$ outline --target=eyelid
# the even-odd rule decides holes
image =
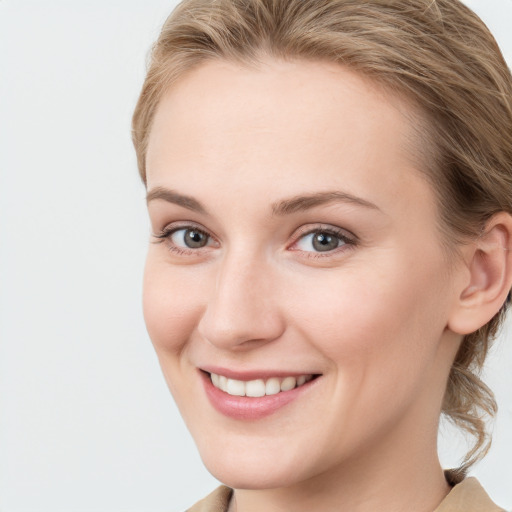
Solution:
[[[193,229],[198,231],[214,239],[216,238],[205,228],[201,225],[197,223],[190,221],[180,221],[171,223],[162,228],[159,232],[152,232],[152,236],[156,238],[162,239],[167,237],[177,231],[183,229]]]
[[[309,234],[319,232],[324,232],[333,234],[341,238],[350,242],[355,243],[358,241],[358,237],[354,234],[346,229],[334,225],[322,223],[317,224],[309,224],[299,227],[292,235],[292,244],[302,237]]]

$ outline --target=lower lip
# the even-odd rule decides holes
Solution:
[[[210,375],[203,372],[201,374],[206,394],[215,409],[219,412],[228,417],[239,420],[257,420],[270,415],[288,404],[297,398],[304,392],[308,390],[319,379],[314,379],[300,386],[288,391],[283,391],[274,395],[268,395],[261,397],[243,397],[230,395],[215,387],[211,381]]]

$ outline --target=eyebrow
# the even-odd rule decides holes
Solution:
[[[358,205],[363,207],[381,211],[378,206],[366,200],[345,192],[339,191],[326,191],[307,195],[303,195],[280,201],[272,205],[272,211],[273,215],[280,216],[307,210],[315,207],[334,202],[343,202]]]
[[[206,210],[199,201],[190,196],[184,195],[163,187],[156,187],[149,191],[146,196],[146,204],[154,200],[159,199],[178,205],[190,210],[203,214],[207,214]]]
[[[272,204],[272,215],[277,216],[282,216],[314,208],[315,207],[334,202],[341,202],[358,205],[367,208],[380,211],[380,208],[374,204],[366,200],[348,193],[340,191],[328,191],[296,196],[288,199],[282,200]],[[146,200],[147,203],[158,199],[181,206],[187,209],[203,214],[208,213],[205,207],[198,201],[194,198],[163,187],[156,187],[147,193]]]

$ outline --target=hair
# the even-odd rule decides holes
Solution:
[[[439,223],[450,247],[477,237],[484,232],[487,221],[501,210],[512,214],[512,76],[495,40],[483,22],[467,7],[458,0],[274,0],[184,0],[166,21],[152,51],[148,71],[133,117],[133,138],[141,179],[146,182],[146,151],[153,118],[160,99],[167,89],[186,72],[208,60],[219,59],[248,64],[257,64],[262,55],[282,59],[324,60],[341,64],[380,84],[396,95],[408,99],[421,113],[419,132],[423,170],[436,192],[439,204]],[[497,408],[493,393],[479,377],[486,355],[508,308],[506,303],[486,325],[464,338],[451,369],[441,410],[455,424],[474,437],[474,443],[457,470],[459,477],[488,451],[491,439],[486,430],[486,419],[495,415]]]

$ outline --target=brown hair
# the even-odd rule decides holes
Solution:
[[[251,0],[184,0],[167,20],[153,49],[149,69],[133,118],[133,140],[137,154],[140,175],[145,183],[145,163],[148,138],[154,113],[162,95],[170,85],[188,70],[208,59],[224,59],[245,63],[256,63],[262,54],[283,58],[320,59],[340,63],[378,82],[395,93],[413,101],[421,110],[424,126],[419,127],[425,171],[439,198],[440,224],[451,248],[469,237],[478,237],[492,215],[500,211],[512,212],[512,78],[495,40],[481,20],[459,0]],[[464,339],[451,370],[441,411],[457,425],[474,436],[475,442],[459,469],[461,474],[488,451],[491,437],[486,433],[485,417],[494,415],[497,409],[493,394],[478,376],[491,343],[505,314],[505,305],[490,322]]]

